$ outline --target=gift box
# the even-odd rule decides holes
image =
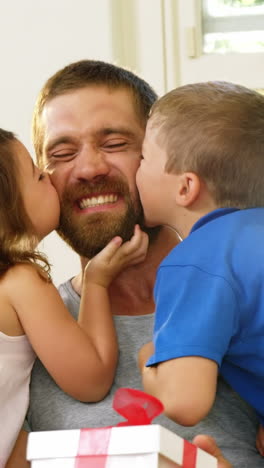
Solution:
[[[159,400],[139,390],[122,388],[116,391],[113,401],[113,408],[127,420],[119,423],[117,427],[108,427],[104,428],[35,432],[29,434],[27,450],[27,460],[31,462],[31,468],[174,468],[178,467],[185,468],[216,468],[218,463],[216,459],[162,426],[151,423],[153,419],[163,411],[163,406]]]
[[[27,451],[27,458],[31,463],[31,468],[134,468],[174,468],[178,467],[191,468],[217,468],[216,459],[160,425],[147,425],[92,429],[37,432],[30,433]]]

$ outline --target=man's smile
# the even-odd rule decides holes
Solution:
[[[78,207],[82,210],[87,208],[94,207],[106,204],[112,203],[116,203],[118,199],[118,195],[116,194],[106,194],[108,195],[103,195],[84,197],[81,199],[77,201]]]

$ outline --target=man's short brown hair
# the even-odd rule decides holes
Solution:
[[[112,64],[100,61],[90,60],[84,60],[72,63],[60,70],[48,79],[39,93],[35,106],[32,125],[32,136],[38,162],[42,164],[43,138],[43,129],[41,123],[41,115],[46,103],[57,96],[64,94],[71,91],[89,86],[104,86],[110,89],[126,89],[130,90],[140,124],[145,128],[150,109],[157,98],[156,94],[149,84],[132,72]]]

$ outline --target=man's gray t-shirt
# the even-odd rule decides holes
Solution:
[[[149,315],[127,316],[114,316],[115,324],[117,330],[119,346],[119,360],[115,380],[111,390],[103,401],[96,403],[83,403],[75,400],[61,391],[38,360],[37,360],[32,371],[30,405],[28,413],[28,422],[31,430],[35,431],[100,427],[116,425],[123,418],[112,409],[112,398],[117,388],[126,387],[142,389],[140,374],[137,367],[137,354],[141,346],[152,339],[154,313]],[[214,437],[228,459],[238,468],[256,468],[264,466],[264,460],[257,452],[255,448],[255,440],[258,423],[254,411],[220,378],[215,403],[208,417],[194,427],[184,427],[176,424],[161,414],[155,421],[190,441],[197,434],[208,434]],[[70,280],[59,287],[59,291],[70,313],[77,319],[80,302],[80,298],[72,288]]]

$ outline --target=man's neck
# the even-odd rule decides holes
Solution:
[[[147,256],[143,263],[130,267],[122,271],[115,279],[112,283],[109,289],[109,293],[112,310],[115,315],[144,315],[154,312],[153,289],[157,268],[163,259],[178,242],[177,234],[169,228],[163,228],[157,236],[155,240],[150,244]],[[81,291],[82,277],[82,272],[72,280],[72,285],[75,291],[80,295]],[[81,259],[82,268],[84,268],[88,259]]]

